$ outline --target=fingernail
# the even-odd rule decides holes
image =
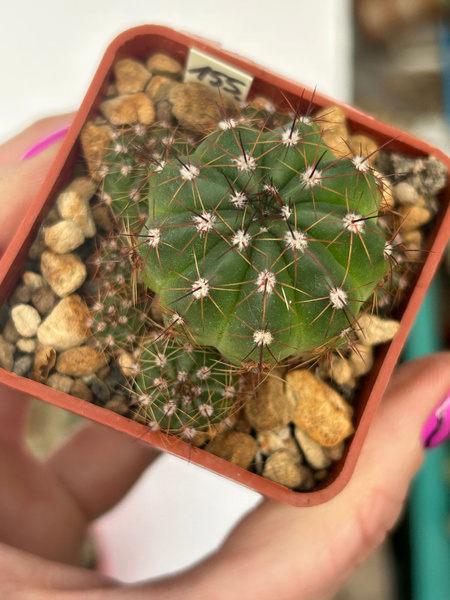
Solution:
[[[25,160],[33,157],[37,155],[53,144],[60,140],[64,138],[68,131],[71,125],[66,125],[45,137],[28,149],[21,158],[21,160]]]
[[[422,430],[421,437],[422,442],[425,449],[431,449],[450,439],[450,390],[449,390],[434,410],[426,422]]]

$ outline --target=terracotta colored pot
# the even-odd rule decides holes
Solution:
[[[62,393],[44,385],[0,369],[0,383],[140,439],[154,446],[207,468],[277,500],[297,506],[312,506],[327,501],[340,492],[350,479],[367,432],[422,300],[434,274],[450,233],[450,186],[441,195],[440,211],[435,219],[425,248],[426,260],[415,278],[415,284],[394,316],[401,319],[401,327],[393,342],[378,348],[373,369],[362,381],[355,400],[356,432],[348,444],[344,457],[333,466],[327,478],[320,482],[320,488],[312,492],[296,492],[235,466],[227,461],[192,446],[182,440],[151,431],[145,426],[108,410]],[[339,104],[294,82],[281,77],[245,59],[222,50],[216,43],[158,26],[141,26],[122,33],[108,48],[81,107],[43,184],[0,262],[0,305],[8,298],[20,277],[31,244],[43,219],[51,207],[57,195],[70,181],[75,163],[80,159],[79,134],[85,122],[95,117],[111,77],[112,65],[116,59],[129,56],[143,59],[155,51],[167,52],[183,62],[189,49],[194,47],[252,74],[255,78],[251,90],[251,95],[263,95],[279,105],[287,100],[296,105],[300,101],[306,109],[311,100],[315,108]],[[348,125],[351,131],[369,135],[381,146],[389,141],[388,150],[400,152],[413,157],[433,155],[450,168],[450,160],[441,152],[348,106],[341,104],[348,118]]]

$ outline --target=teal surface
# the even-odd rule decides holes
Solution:
[[[449,533],[450,515],[450,492],[448,478],[448,465],[450,458],[449,443],[427,452],[426,459],[413,484],[410,503],[412,579],[413,600],[450,600],[450,537]],[[439,302],[441,298],[439,281],[435,281],[430,289],[418,315],[408,340],[404,359],[408,360],[443,349],[444,343],[439,315]]]

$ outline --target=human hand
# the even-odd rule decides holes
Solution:
[[[232,600],[320,600],[332,597],[356,566],[379,545],[398,518],[412,478],[422,459],[420,431],[427,416],[450,387],[450,354],[439,354],[400,367],[394,376],[373,424],[351,481],[341,494],[324,505],[305,509],[289,507],[267,499],[241,522],[218,551],[193,569],[172,578],[125,587],[104,578],[101,574],[76,567],[79,551],[89,521],[107,510],[120,499],[156,454],[149,448],[121,434],[93,425],[85,426],[42,464],[32,458],[24,447],[23,436],[28,401],[15,393],[2,389],[0,399],[0,482],[0,597],[24,600],[79,600],[197,599]],[[12,232],[56,152],[56,146],[27,161],[18,164],[18,159],[33,141],[27,132],[0,148],[0,204],[5,197],[12,203],[7,216]],[[55,120],[35,126],[48,132],[61,126]],[[12,210],[20,199],[21,210]]]

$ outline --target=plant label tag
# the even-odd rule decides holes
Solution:
[[[220,97],[224,99],[231,99],[239,101],[245,101],[253,81],[253,77],[247,73],[196,49],[190,49],[185,69],[184,82],[199,82],[209,87]]]

